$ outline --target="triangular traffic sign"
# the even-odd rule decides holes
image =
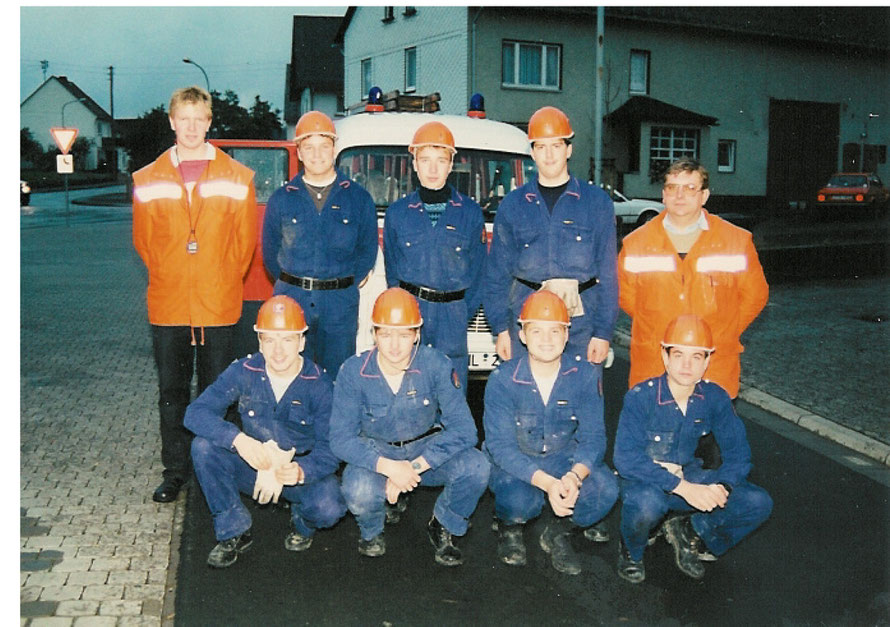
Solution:
[[[62,154],[67,154],[75,140],[79,130],[75,128],[55,127],[51,127],[50,131],[55,142]]]

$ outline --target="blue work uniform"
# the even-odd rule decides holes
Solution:
[[[525,354],[525,348],[518,338],[518,318],[523,302],[536,288],[520,282],[525,281],[539,286],[543,281],[555,278],[578,279],[580,288],[586,283],[596,282],[580,292],[584,315],[571,318],[569,341],[564,352],[576,361],[586,361],[588,343],[593,336],[610,342],[618,312],[618,291],[616,275],[616,234],[613,202],[598,186],[582,183],[571,175],[565,190],[549,212],[535,179],[508,194],[500,204],[494,222],[492,243],[486,266],[483,298],[485,313],[494,335],[509,329],[513,358]]]
[[[626,393],[615,440],[613,460],[621,478],[621,534],[633,560],[641,560],[651,530],[656,527],[668,512],[698,512],[691,516],[692,526],[713,554],[721,555],[764,522],[772,511],[772,500],[765,490],[746,481],[751,467],[751,454],[744,425],[735,412],[728,394],[714,382],[701,381],[695,385],[684,415],[669,389],[667,374],[641,382]],[[709,484],[722,483],[731,490],[726,506],[706,513],[695,510],[683,498],[671,493],[682,480],[655,461],[676,464],[682,467],[683,478],[693,483]],[[722,464],[716,469],[703,469],[701,460],[693,456],[700,437],[712,432],[722,454]]]
[[[538,516],[547,502],[547,494],[531,484],[533,474],[539,470],[561,479],[576,463],[584,464],[591,474],[583,480],[571,520],[580,527],[588,527],[606,517],[618,498],[618,485],[614,474],[603,462],[606,445],[600,371],[587,361],[579,362],[565,355],[561,357],[560,369],[546,405],[532,375],[528,358],[525,354],[500,365],[490,376],[486,385],[484,419],[485,439],[483,448],[492,462],[490,487],[495,496],[495,513],[497,518],[511,524],[523,523]]]
[[[345,514],[346,509],[335,474],[340,462],[329,449],[328,434],[333,385],[329,377],[315,364],[304,358],[302,369],[278,402],[268,379],[262,354],[254,354],[233,362],[187,409],[184,425],[197,435],[192,442],[193,466],[212,515],[216,538],[219,542],[239,535],[251,528],[251,518],[238,493],[252,495],[257,473],[235,450],[232,443],[240,432],[236,425],[224,419],[228,407],[237,401],[244,433],[261,442],[273,439],[281,450],[296,449],[294,460],[299,464],[305,475],[303,484],[284,486],[281,496],[292,504],[290,509],[294,528],[303,536],[313,536],[315,529],[333,526]]]
[[[383,247],[387,287],[402,286],[417,297],[422,315],[421,343],[437,348],[450,357],[466,394],[468,367],[467,326],[481,303],[481,279],[487,244],[482,211],[477,203],[452,188],[450,198],[434,226],[417,191],[393,203],[385,214]]]
[[[487,485],[490,467],[486,458],[475,446],[478,438],[476,427],[464,396],[456,385],[450,360],[436,349],[420,345],[402,380],[398,393],[393,393],[378,366],[376,348],[350,358],[342,366],[336,381],[331,419],[330,449],[347,464],[342,476],[342,491],[349,509],[356,518],[362,539],[370,540],[384,531],[386,476],[376,472],[377,459],[410,460],[422,456],[431,468],[421,474],[420,486],[445,486],[434,506],[434,516],[451,533],[458,536],[466,534],[468,521]]]
[[[338,173],[322,210],[318,211],[300,175],[272,194],[266,207],[262,231],[263,263],[275,282],[273,290],[274,295],[285,294],[299,303],[305,314],[308,325],[304,354],[334,376],[343,360],[355,353],[359,302],[358,285],[373,268],[378,250],[378,237],[375,205],[370,195],[361,186]]]

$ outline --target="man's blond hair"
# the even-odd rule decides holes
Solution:
[[[168,109],[169,114],[172,118],[177,107],[183,104],[204,104],[208,112],[208,116],[212,118],[212,99],[210,94],[203,88],[196,86],[180,88],[173,92]]]

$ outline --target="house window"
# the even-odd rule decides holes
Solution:
[[[649,94],[649,63],[650,53],[646,50],[630,50],[630,75],[629,92],[632,94]]]
[[[554,44],[540,44],[508,41],[504,41],[502,47],[502,84],[506,86],[528,87],[555,90],[560,89],[561,53],[561,46]]]
[[[371,58],[361,60],[361,92],[363,98],[367,98],[368,93],[372,85],[372,74],[371,76],[372,69]]]
[[[698,158],[699,148],[699,137],[700,133],[699,129],[664,127],[652,127],[650,135],[650,179],[654,182],[660,180],[663,173],[672,162],[685,157]]]
[[[390,6],[384,6],[384,15],[381,22],[388,23],[394,21],[394,7]]]
[[[717,157],[718,172],[725,172],[730,173],[735,171],[736,149],[736,140],[718,140],[718,146]]]
[[[405,92],[412,92],[416,90],[416,72],[417,52],[415,47],[405,49],[404,65],[405,63]]]

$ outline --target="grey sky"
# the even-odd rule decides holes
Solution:
[[[190,84],[205,86],[204,76],[197,67],[182,62],[183,57],[190,57],[207,71],[211,89],[223,92],[229,88],[237,93],[243,106],[249,107],[257,95],[283,111],[286,67],[290,60],[293,15],[342,15],[346,8],[291,6],[284,7],[153,7],[149,6],[87,7],[20,7],[20,102],[28,97],[44,80],[40,60],[49,61],[47,75],[65,75],[110,113],[109,66],[114,66],[114,113],[117,118],[136,117],[158,105],[166,105],[173,89]]]

